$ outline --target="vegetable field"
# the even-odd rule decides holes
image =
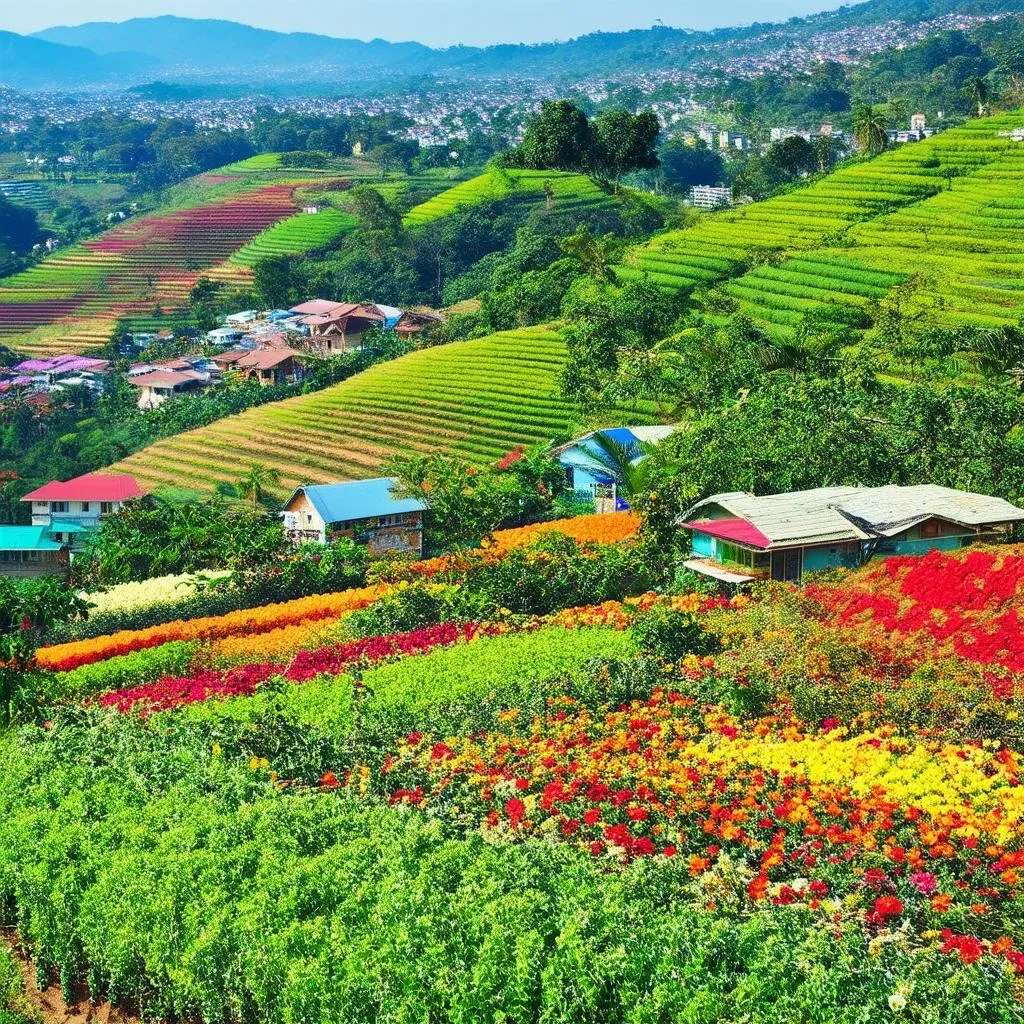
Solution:
[[[375,367],[323,391],[265,406],[156,443],[117,464],[117,470],[133,474],[148,487],[179,486],[184,474],[192,487],[207,491],[238,476],[238,467],[256,460],[281,471],[279,493],[286,494],[300,484],[375,476],[384,460],[395,453],[441,450],[481,463],[495,461],[517,444],[533,444],[569,433],[573,415],[558,394],[556,377],[565,357],[564,343],[553,329],[533,328],[423,350]]]

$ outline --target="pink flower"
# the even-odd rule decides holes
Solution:
[[[935,875],[926,871],[918,871],[910,875],[910,883],[924,895],[930,895],[936,892],[938,888],[937,879]]]

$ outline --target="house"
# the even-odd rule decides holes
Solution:
[[[642,444],[658,444],[673,432],[674,426],[657,426],[618,427],[589,433],[584,436],[554,450],[552,454],[565,469],[567,485],[581,497],[595,500],[599,506],[599,511],[613,511],[618,507],[625,507],[616,495],[617,485],[613,475],[601,457],[603,453],[594,436],[599,433],[634,453],[633,464],[643,460]]]
[[[952,550],[971,543],[1005,539],[1014,524],[1024,521],[1024,511],[1001,499],[933,485],[893,486],[876,487],[840,486],[759,497],[743,492],[717,494],[701,501],[685,513],[682,525],[692,533],[692,557],[684,564],[690,569],[726,584],[742,584],[761,579],[799,582],[805,572],[838,567],[857,567],[875,555],[922,555],[932,550]]]
[[[257,380],[265,387],[302,379],[301,369],[295,360],[299,353],[288,347],[280,348],[276,347],[242,353],[240,358],[233,362],[233,368],[241,372],[248,378]]]
[[[95,391],[102,390],[104,378],[110,367],[109,361],[73,354],[65,354],[52,357],[26,360],[16,365],[13,369],[22,375],[32,375],[34,386],[47,389],[74,386],[83,386]]]
[[[428,333],[444,323],[444,317],[437,313],[429,310],[410,310],[402,313],[394,325],[395,333],[405,340],[411,339],[422,333]]]
[[[706,185],[696,185],[691,188],[691,202],[693,206],[699,209],[711,210],[730,205],[733,200],[732,188]]]
[[[70,544],[56,539],[52,531],[46,526],[0,526],[0,576],[20,577],[67,576],[70,564]]]
[[[209,374],[204,375],[194,370],[177,370],[166,368],[157,368],[148,372],[131,375],[127,378],[129,383],[139,391],[138,408],[145,411],[157,408],[170,398],[200,390],[208,384],[210,379]]]
[[[314,540],[323,544],[342,537],[348,537],[367,544],[370,555],[382,555],[390,551],[422,555],[424,514],[428,506],[417,498],[396,498],[391,491],[398,481],[393,478],[377,478],[366,480],[300,487],[290,497],[282,514],[286,533],[295,544]]]
[[[143,496],[144,492],[135,479],[129,475],[90,473],[65,482],[53,481],[25,495],[21,500],[31,504],[32,525],[22,527],[0,527],[0,575],[30,576],[65,575],[75,553],[81,550],[84,537],[99,526],[103,517],[118,511],[125,502]]]
[[[317,299],[296,306],[289,312],[302,315],[299,324],[309,332],[308,346],[310,350],[325,355],[340,354],[362,348],[365,333],[373,327],[383,326],[387,316],[376,308],[353,303],[339,303]]]

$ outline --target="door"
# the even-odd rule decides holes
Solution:
[[[772,552],[771,559],[771,575],[773,580],[787,582],[799,582],[802,574],[802,549],[797,548],[781,551]]]

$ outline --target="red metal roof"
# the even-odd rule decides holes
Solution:
[[[763,549],[771,548],[771,540],[751,523],[746,520],[738,518],[726,518],[714,520],[698,520],[684,524],[686,528],[693,530],[725,540]]]
[[[144,492],[134,477],[128,475],[114,474],[89,473],[65,482],[53,481],[24,496],[21,501],[123,501],[144,496]]]

